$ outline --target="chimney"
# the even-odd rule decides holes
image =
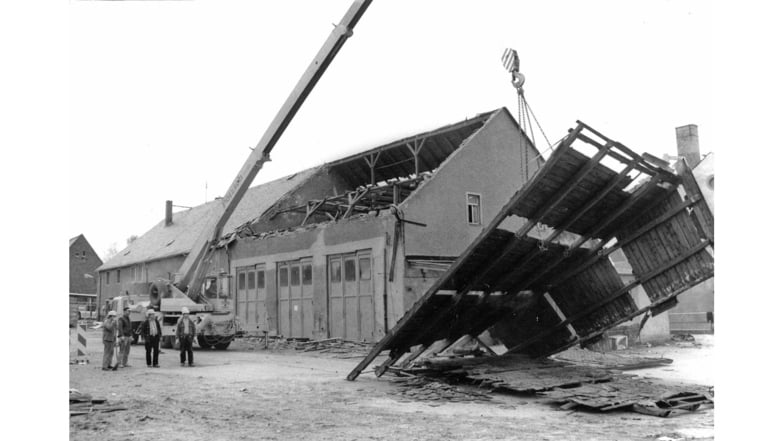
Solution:
[[[166,202],[165,209],[165,226],[169,226],[173,223],[172,204],[173,204],[171,200],[167,200]]]
[[[695,167],[700,162],[701,158],[699,147],[698,129],[697,125],[692,124],[676,128],[677,147],[678,155],[686,160],[687,165],[691,168]]]

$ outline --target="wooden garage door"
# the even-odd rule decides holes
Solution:
[[[240,321],[242,329],[249,333],[254,334],[258,333],[266,329],[266,310],[264,302],[266,298],[266,288],[264,270],[264,265],[261,264],[237,269],[237,293],[236,298],[237,305],[236,309],[237,313],[237,317]]]
[[[355,341],[373,341],[374,335],[374,304],[371,255],[369,250],[353,253],[330,256],[328,260],[329,269],[328,274],[328,289],[329,307],[328,316],[330,337],[339,337]]]
[[[287,337],[306,338],[312,338],[314,321],[313,306],[312,260],[309,258],[293,261],[278,263],[277,273],[279,312],[278,316],[279,333]]]

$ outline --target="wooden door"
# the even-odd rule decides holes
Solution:
[[[345,313],[342,282],[343,274],[342,256],[329,256],[328,261],[329,268],[328,271],[328,310],[329,336],[345,338]]]
[[[329,265],[328,300],[329,308],[328,312],[329,332],[330,337],[338,337],[358,341],[373,341],[374,335],[374,302],[373,291],[372,262],[370,251],[361,251],[342,255],[330,256],[328,260]]]

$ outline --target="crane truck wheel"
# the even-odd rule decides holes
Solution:
[[[232,337],[219,336],[207,335],[203,335],[198,337],[199,346],[206,349],[213,347],[219,350],[224,350],[228,348],[232,340]]]
[[[174,343],[175,337],[173,336],[163,336],[161,342],[161,347],[165,349],[171,349],[174,347]]]

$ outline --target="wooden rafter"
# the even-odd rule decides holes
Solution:
[[[415,174],[418,175],[420,170],[419,165],[419,154],[424,144],[425,140],[424,138],[418,140],[416,139],[413,140],[413,145],[410,143],[406,143],[407,147],[412,154],[414,158],[415,164]]]
[[[628,283],[614,292],[609,296],[600,302],[595,304],[588,308],[583,310],[576,314],[563,320],[556,325],[510,348],[509,352],[520,350],[550,335],[557,330],[593,313],[627,293],[635,287],[648,281],[696,254],[710,244],[707,242],[702,242],[681,255],[676,259],[669,261],[646,274]],[[582,338],[582,341],[591,338],[590,335]],[[635,316],[639,313],[635,311]]]
[[[559,237],[562,232],[566,230],[605,197],[611,191],[619,185],[633,168],[636,161],[633,161],[598,193],[594,195],[591,199],[582,205],[580,209],[575,212],[563,223],[546,238],[542,242],[543,246],[530,253],[522,260],[516,263],[517,268],[523,267],[541,254],[544,250],[548,246]],[[516,275],[510,272],[509,274],[495,282],[490,288],[491,291],[496,290],[499,286],[503,286],[510,282]]]

